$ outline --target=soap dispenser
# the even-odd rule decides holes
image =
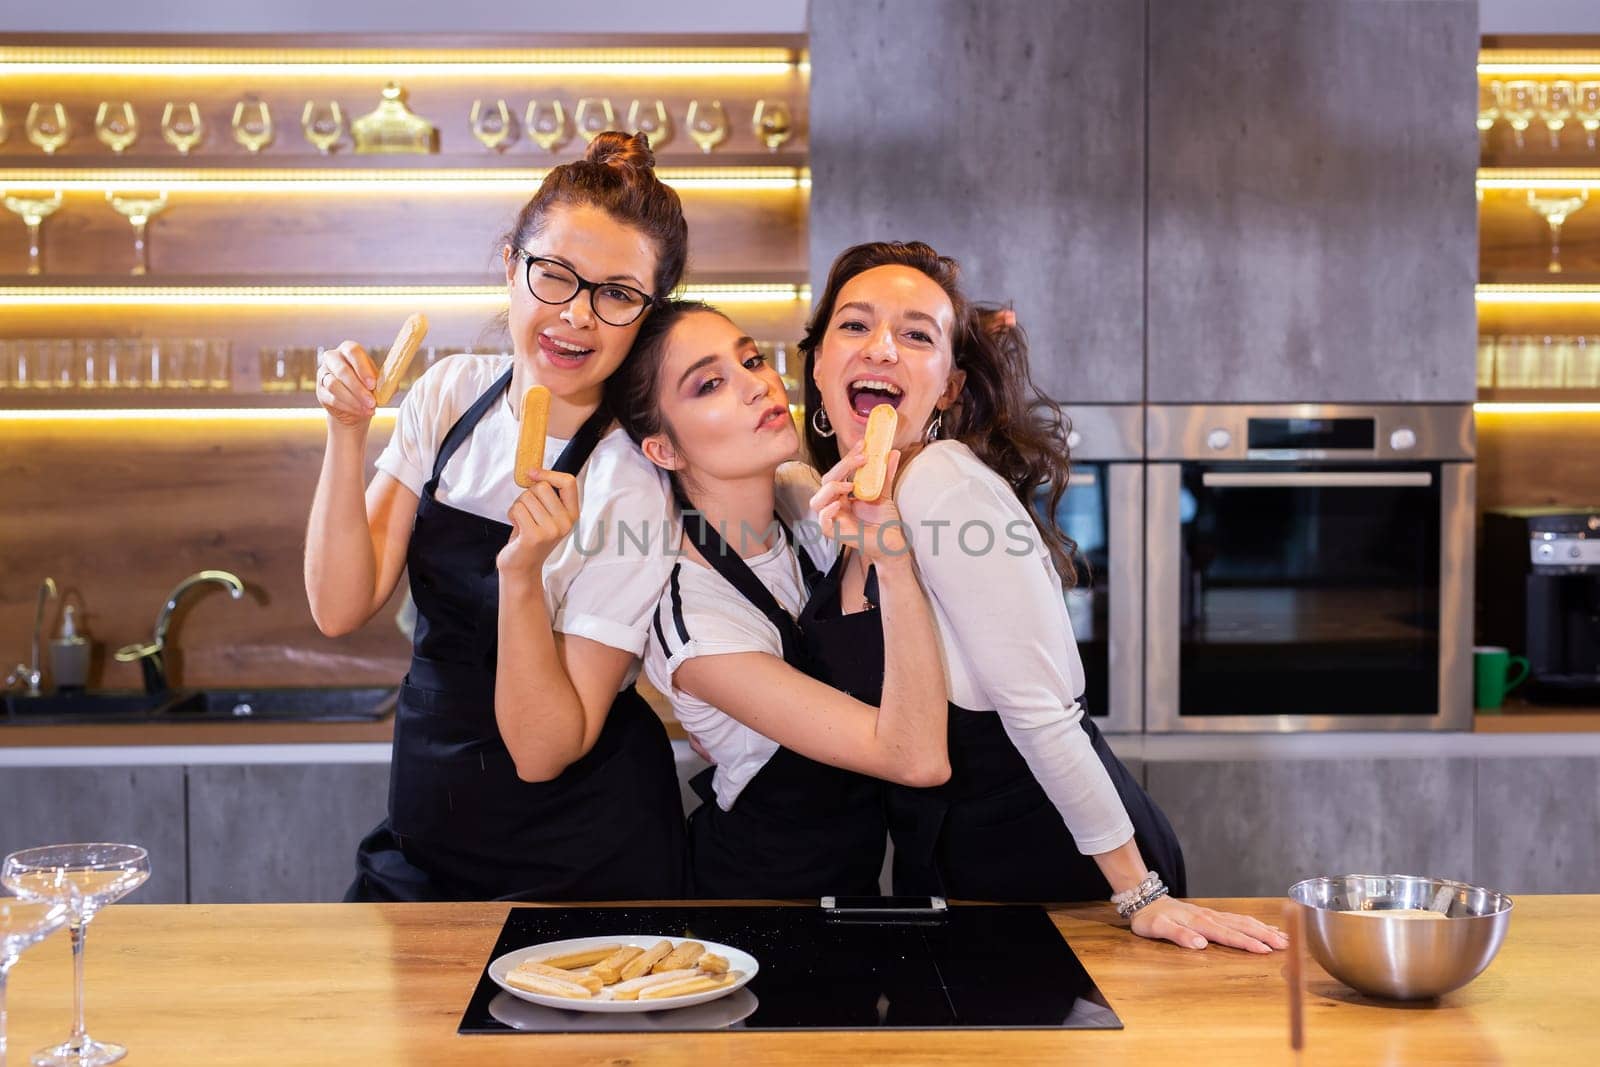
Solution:
[[[50,641],[50,654],[53,679],[57,690],[82,690],[86,685],[89,669],[91,646],[87,638],[79,633],[75,604],[68,603],[64,606],[60,633]]]

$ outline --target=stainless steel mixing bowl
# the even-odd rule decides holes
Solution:
[[[1465,985],[1487,968],[1503,942],[1513,906],[1510,896],[1460,882],[1400,875],[1343,875],[1302,880],[1291,887],[1288,896],[1304,910],[1306,946],[1319,964],[1340,981],[1368,995],[1404,1000],[1436,997]],[[1436,920],[1383,915],[1396,909],[1443,910],[1447,918]]]

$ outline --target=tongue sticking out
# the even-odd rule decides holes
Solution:
[[[868,416],[873,408],[881,404],[886,404],[897,408],[902,396],[889,391],[871,387],[856,387],[849,390],[851,406],[856,413],[864,417]]]

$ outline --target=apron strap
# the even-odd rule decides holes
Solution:
[[[444,439],[437,454],[430,479],[424,489],[429,497],[435,494],[443,469],[451,457],[470,435],[477,424],[509,386],[514,370],[509,367],[474,403],[457,421],[451,428]]]
[[[777,629],[781,638],[786,662],[798,668],[804,661],[804,642],[798,626],[789,614],[743,560],[733,552],[719,533],[707,523],[700,511],[684,507],[681,518],[687,535],[709,564],[752,604],[760,610]],[[774,514],[787,542],[793,546],[793,538],[787,526]],[[809,563],[802,548],[796,553]]]
[[[478,423],[509,388],[515,367],[506,370],[453,425],[440,446],[426,491],[430,496],[435,494],[442,473],[449,460],[470,435]],[[571,475],[578,473],[594,450],[611,420],[609,413],[603,405],[593,412],[566,446],[551,469]]]

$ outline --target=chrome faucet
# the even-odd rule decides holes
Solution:
[[[30,664],[19,664],[6,676],[5,685],[8,689],[20,682],[26,683],[26,695],[32,697],[41,696],[40,684],[42,677],[40,658],[41,634],[46,600],[58,597],[57,586],[52,577],[46,577],[40,585],[36,605],[36,613],[32,636]]]
[[[230,572],[218,570],[202,570],[184,579],[173,589],[157,617],[152,641],[142,644],[130,644],[118,650],[114,657],[119,662],[139,662],[143,674],[145,691],[151,694],[165,693],[168,689],[165,667],[166,638],[171,617],[183,595],[194,586],[209,582],[220,584],[228,589],[232,598],[238,600],[243,596],[244,586],[241,580]]]

